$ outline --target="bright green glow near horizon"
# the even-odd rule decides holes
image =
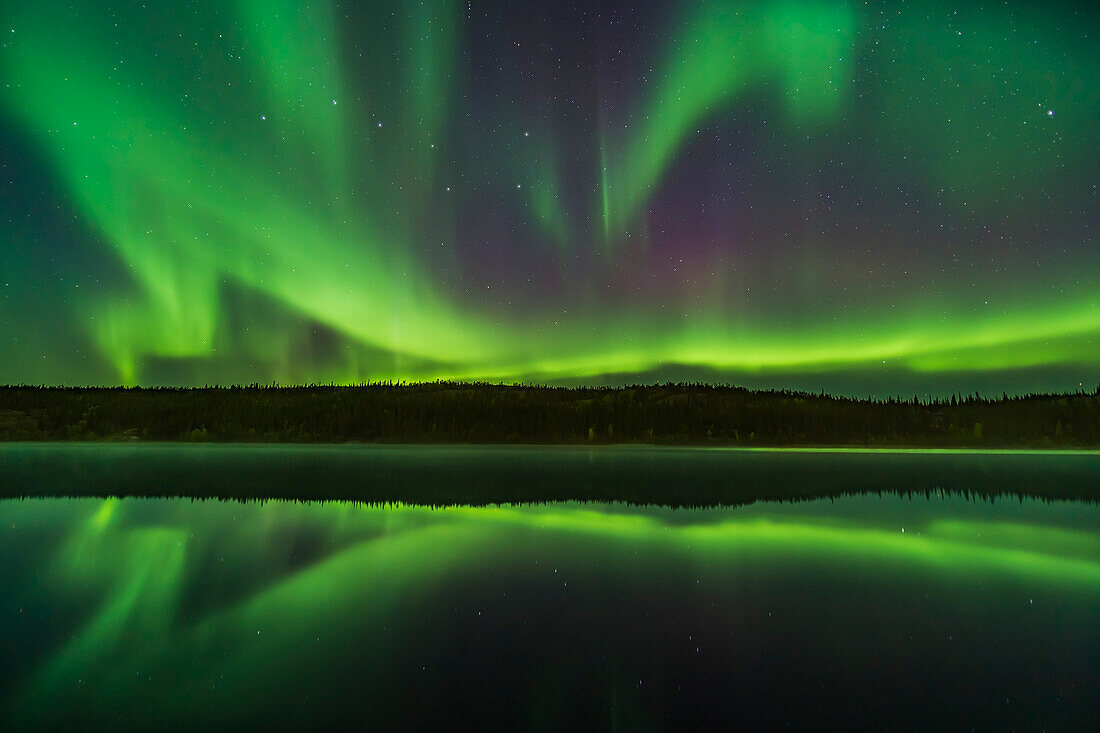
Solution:
[[[468,15],[458,2],[380,4],[355,22],[326,2],[238,0],[198,11],[178,8],[152,18],[134,2],[111,15],[92,4],[10,3],[1,58],[0,112],[51,168],[47,173],[78,211],[84,231],[121,271],[114,283],[62,290],[50,314],[87,340],[101,368],[80,357],[47,372],[37,307],[0,299],[1,322],[21,337],[0,344],[0,381],[37,382],[45,372],[67,382],[152,383],[174,373],[186,381],[334,381],[453,378],[549,381],[648,372],[676,363],[738,374],[861,372],[887,367],[926,374],[1073,366],[1092,374],[1100,362],[1100,270],[1075,259],[1081,236],[1055,231],[1025,251],[1006,247],[988,232],[1030,229],[1040,198],[1072,214],[1095,204],[1076,182],[1092,163],[1098,96],[1086,86],[1098,67],[1086,44],[1055,34],[1059,19],[1035,23],[1036,50],[1003,40],[1021,19],[997,13],[934,22],[910,14],[882,25],[872,10],[847,2],[689,3],[645,53],[653,65],[622,108],[593,110],[584,140],[518,113],[519,90],[497,89],[503,123],[472,127],[470,102]],[[835,238],[816,223],[791,238],[787,224],[803,221],[803,206],[728,197],[708,208],[745,217],[769,203],[775,212],[753,234],[728,226],[702,255],[690,220],[683,236],[649,228],[680,186],[696,196],[710,192],[674,175],[676,165],[714,129],[743,128],[745,178],[770,181],[782,155],[790,181],[836,166],[851,182],[822,188],[821,199],[865,183],[844,220],[860,221],[880,191],[917,187],[931,213],[913,219],[903,207],[878,212],[882,227],[855,226]],[[529,147],[488,135],[498,128],[516,131]],[[940,251],[950,245],[969,253],[969,265]],[[495,181],[487,159],[516,179]],[[319,347],[312,340],[319,327],[334,335]],[[933,93],[924,114],[909,108]]]

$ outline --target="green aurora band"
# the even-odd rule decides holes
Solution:
[[[672,363],[736,374],[867,372],[886,368],[925,374],[1069,367],[1092,379],[1100,362],[1100,275],[1087,226],[1095,217],[1099,61],[1087,36],[1096,19],[1026,7],[955,14],[936,2],[895,14],[846,2],[687,3],[642,58],[649,70],[643,83],[592,71],[620,100],[598,106],[583,137],[561,130],[519,90],[497,90],[495,110],[470,109],[472,18],[458,2],[372,3],[367,11],[324,2],[237,0],[195,9],[125,2],[116,10],[48,1],[4,3],[0,111],[80,221],[60,237],[108,254],[109,263],[50,287],[46,314],[20,304],[19,280],[34,279],[35,235],[13,225],[3,240],[1,317],[14,339],[0,343],[0,382],[335,381],[450,378],[552,381],[657,371]],[[761,180],[803,176],[828,165],[874,190],[911,186],[923,192],[923,220],[898,204],[872,232],[780,231],[803,210],[780,199],[766,203],[769,232],[735,226],[700,253],[690,232],[674,247],[652,220],[685,175],[677,170],[708,137],[746,125],[751,160],[781,161],[745,172]],[[473,113],[491,115],[511,141],[501,146],[467,120]],[[71,325],[78,358],[52,340],[43,318]],[[945,276],[942,251],[956,237],[970,260]],[[470,233],[481,206],[500,213],[500,224]],[[867,213],[851,201],[839,215],[856,222]],[[474,239],[516,256],[478,254]],[[637,285],[659,268],[662,286]],[[731,201],[724,207],[748,215],[747,202]],[[1000,240],[1037,229],[1009,248]],[[689,274],[669,274],[675,257]]]
[[[699,512],[573,504],[434,509],[410,506],[368,507],[343,503],[317,504],[150,501],[130,499],[2,502],[0,520],[15,530],[4,544],[64,532],[55,551],[41,552],[24,570],[46,602],[85,607],[89,613],[26,680],[4,715],[9,724],[28,714],[42,725],[52,700],[65,699],[73,709],[126,710],[141,695],[148,721],[199,714],[194,701],[222,717],[255,714],[247,706],[264,704],[263,693],[296,678],[296,695],[308,695],[309,683],[292,671],[327,668],[349,653],[348,639],[367,629],[352,654],[384,671],[394,649],[387,637],[402,634],[402,617],[458,577],[508,577],[509,567],[532,568],[540,558],[641,584],[663,577],[697,576],[713,587],[737,587],[738,577],[761,573],[770,577],[820,562],[842,577],[890,578],[962,588],[1025,588],[1036,597],[1070,594],[1085,615],[1100,599],[1100,537],[1096,532],[1096,508],[1024,501],[1027,507],[936,501],[926,504],[893,497],[872,502],[856,499]],[[304,565],[291,559],[299,537],[323,537],[322,554]],[[151,669],[172,671],[146,681],[143,675]],[[187,596],[197,593],[202,600],[197,608]]]

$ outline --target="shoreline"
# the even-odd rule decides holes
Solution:
[[[1100,501],[1100,451],[1055,451],[1021,452],[897,450],[727,449],[630,446],[574,446],[286,444],[33,442],[0,444],[0,496],[14,499],[59,496],[116,496],[181,497],[194,499],[395,502],[438,506],[577,501],[689,507],[750,504],[760,501],[799,501],[859,494],[897,494],[917,498],[954,492],[974,501],[1028,497],[1044,500]]]
[[[149,440],[115,437],[93,439],[27,440],[0,440],[0,450],[7,446],[99,446],[225,448],[244,448],[267,447],[312,450],[335,448],[455,450],[470,449],[588,450],[593,451],[624,450],[653,451],[659,450],[682,451],[758,453],[961,455],[1063,455],[1100,456],[1100,447],[978,447],[887,445],[793,445],[759,446],[682,443],[578,443],[422,442],[345,441],[337,442],[174,440]]]

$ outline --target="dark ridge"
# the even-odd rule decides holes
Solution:
[[[754,391],[730,385],[681,383],[577,388],[440,381],[427,383],[374,383],[355,386],[308,385],[295,387],[270,385],[188,388],[103,388],[0,386],[0,441],[158,441],[312,443],[643,444],[737,446],[833,446],[998,448],[1100,448],[1100,391],[991,397],[975,394],[923,400],[918,398],[858,399],[794,391]]]

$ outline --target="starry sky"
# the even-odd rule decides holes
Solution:
[[[1096,51],[1100,14],[1090,3],[841,2],[836,0],[629,2],[470,2],[239,0],[208,2],[0,0],[0,383],[103,384],[301,383],[452,378],[578,384],[686,379],[867,394],[1094,389],[1100,376],[1100,256],[1096,252],[1100,55]]]

